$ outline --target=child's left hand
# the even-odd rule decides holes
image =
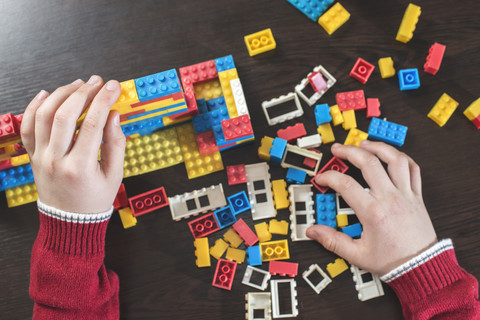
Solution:
[[[123,176],[123,163],[126,139],[120,127],[119,115],[117,111],[109,111],[119,97],[121,90],[119,83],[113,80],[104,85],[101,77],[93,75],[87,83],[80,80],[59,88],[50,95],[43,90],[31,101],[24,114],[21,129],[22,141],[29,155],[40,200],[48,205],[64,211],[82,213],[98,213],[110,210]],[[89,105],[89,108],[78,135],[74,141],[77,120]],[[99,148],[101,152],[101,159],[97,160]]]

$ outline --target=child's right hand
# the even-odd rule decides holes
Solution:
[[[317,176],[316,181],[319,185],[328,186],[341,194],[344,199],[355,212],[363,227],[363,232],[360,239],[352,239],[347,235],[328,226],[318,225],[310,227],[307,231],[307,235],[320,243],[327,249],[344,258],[352,264],[378,275],[383,275],[404,263],[434,244],[437,240],[435,232],[422,198],[420,168],[411,158],[392,147],[380,142],[371,142],[366,140],[361,143],[361,148],[336,144],[332,145],[332,153],[339,158],[346,159],[361,170],[364,177],[370,188],[370,192],[366,191],[359,183],[349,176],[335,171],[327,171]],[[388,174],[384,169],[380,161],[385,162],[388,166]]]

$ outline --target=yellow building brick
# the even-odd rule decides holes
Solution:
[[[290,203],[288,197],[288,193],[286,189],[287,185],[285,181],[286,180],[280,179],[278,180],[273,180],[271,185],[272,185],[273,196],[275,204],[275,208],[278,210],[283,209],[289,208],[288,207]]]
[[[328,273],[329,273],[331,278],[334,278],[348,269],[348,266],[344,260],[340,258],[337,258],[334,263],[329,263],[326,268]]]
[[[230,118],[234,118],[238,116],[238,114],[232,90],[230,81],[234,79],[238,79],[237,68],[226,70],[218,73],[218,76],[225,101],[226,105]]]
[[[162,120],[165,127],[173,125],[178,124],[185,122],[190,121],[192,120],[190,116],[186,117],[182,117],[178,119],[174,120],[169,116],[165,116],[167,117],[163,117]]]
[[[217,259],[217,260],[221,258],[224,253],[227,249],[229,245],[225,241],[221,239],[217,239],[214,246],[210,248],[210,254]]]
[[[243,242],[243,240],[231,227],[223,236],[224,240],[231,244],[229,245],[234,248],[238,248]]]
[[[134,226],[137,224],[137,220],[135,216],[133,216],[132,210],[128,207],[124,208],[123,208],[118,211],[124,228],[126,229]]]
[[[261,140],[261,144],[259,148],[258,149],[258,154],[259,158],[263,160],[268,161],[270,160],[270,154],[269,152],[272,147],[273,139],[273,138],[266,136],[264,136]]]
[[[221,97],[223,94],[222,88],[220,84],[219,79],[215,79],[207,81],[194,84],[195,96],[196,100],[201,99],[209,100]]]
[[[14,166],[18,166],[26,164],[30,162],[30,160],[28,154],[24,154],[19,156],[13,157],[11,159],[11,164]]]
[[[31,183],[25,185],[5,190],[5,193],[8,207],[14,207],[33,202],[38,199],[38,195],[35,183]]]
[[[330,123],[328,123],[318,126],[317,130],[318,134],[320,134],[322,138],[322,143],[325,144],[331,143],[335,141],[335,137],[331,126]]]
[[[346,214],[341,214],[336,216],[337,224],[338,227],[341,228],[348,226],[348,215]]]
[[[229,247],[227,250],[226,257],[227,260],[234,261],[240,264],[243,263],[246,255],[246,251],[244,250],[233,248]]]
[[[413,32],[415,31],[418,20],[421,13],[421,8],[411,3],[410,3],[407,8],[404,15],[399,28],[396,38],[396,40],[405,43],[409,42],[413,36]]]
[[[272,50],[276,48],[276,43],[272,32],[270,28],[251,34],[245,36],[244,38],[246,46],[250,56],[252,56]]]
[[[129,106],[136,103],[140,102],[136,89],[135,83],[133,79],[125,81],[124,81],[120,83],[121,87],[121,93],[119,97],[115,103],[112,107],[112,110],[116,110],[119,111],[125,106]]]
[[[448,95],[445,92],[430,111],[427,116],[442,128],[449,119],[458,106],[459,103],[453,99]]]
[[[379,58],[378,63],[380,72],[383,79],[392,77],[395,75],[396,71],[395,71],[393,59],[390,57]]]
[[[329,35],[330,35],[334,32],[345,23],[350,19],[350,13],[338,2],[334,5],[327,11],[318,19],[318,23],[324,28]]]
[[[259,242],[263,242],[270,241],[272,237],[272,235],[269,231],[269,227],[267,223],[263,222],[264,223],[255,224],[255,229]]]
[[[355,110],[351,109],[353,110],[346,110],[342,112],[342,114],[344,119],[344,123],[342,125],[343,128],[348,131],[349,130],[353,128],[356,128],[357,126],[355,114]]]
[[[471,121],[478,117],[480,114],[480,98],[479,98],[472,103],[471,103],[469,107],[464,111],[464,115]]]
[[[275,219],[271,219],[269,225],[269,230],[271,234],[275,234],[286,235],[288,234],[289,227],[289,223],[288,222],[283,220],[279,221]]]
[[[344,121],[343,116],[338,106],[339,105],[334,105],[330,107],[330,114],[332,118],[333,125],[336,126],[342,124]]]
[[[209,247],[208,238],[204,237],[205,238],[201,238],[195,239],[194,243],[195,249],[196,262],[195,262],[198,268],[205,267],[210,267],[211,263],[209,251]]]
[[[288,244],[288,240],[283,240],[273,241],[267,242],[259,243],[261,255],[262,261],[282,260],[290,258]]]
[[[368,133],[362,131],[355,128],[351,128],[349,132],[344,143],[344,145],[351,145],[360,146],[361,141],[366,140],[368,137]]]

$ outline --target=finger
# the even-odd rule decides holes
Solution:
[[[110,109],[119,97],[121,91],[119,81],[111,80],[105,84],[93,100],[82,124],[78,135],[71,151],[71,153],[79,153],[81,156],[93,159],[97,159],[105,125],[107,120]]]
[[[317,241],[322,245],[328,250],[344,258],[353,264],[357,263],[360,257],[358,248],[357,247],[357,242],[349,236],[330,227],[322,225],[315,225],[308,228],[305,234],[310,238]]]
[[[421,171],[419,166],[414,160],[409,157],[408,156],[409,160],[410,180],[412,189],[414,193],[420,196],[422,196],[422,188],[421,175]]]
[[[379,159],[375,155],[368,151],[352,145],[348,145],[334,144],[331,149],[333,154],[339,158],[346,159],[361,170],[363,176],[370,188],[375,193],[383,193],[392,191],[394,189],[394,185],[383,167]]]
[[[372,142],[365,140],[360,144],[361,148],[375,155],[388,166],[387,170],[391,180],[397,188],[403,191],[411,191],[412,189],[410,177],[410,170],[409,157],[395,148],[382,142]]]
[[[107,177],[119,177],[120,181],[123,176],[123,166],[125,150],[126,140],[125,136],[122,131],[120,125],[119,115],[118,111],[110,111],[106,125],[104,129],[103,140],[104,141],[101,147],[101,159],[100,164],[102,170]]]
[[[368,213],[368,208],[372,205],[375,200],[370,193],[363,188],[359,183],[350,176],[336,171],[330,170],[316,176],[315,181],[318,184],[322,186],[328,186],[340,194],[347,203],[355,212],[360,220],[364,219],[363,213]]]
[[[42,149],[46,148],[50,139],[51,129],[55,112],[70,95],[77,90],[80,85],[84,83],[79,79],[70,84],[57,89],[51,94],[37,110],[35,114],[35,149],[43,148]]]
[[[29,104],[26,109],[23,115],[21,126],[21,130],[20,130],[22,142],[30,156],[32,156],[35,150],[35,114],[37,110],[42,104],[49,95],[48,91],[41,90]]]
[[[94,74],[89,80],[68,97],[65,101],[55,113],[50,138],[49,147],[59,155],[63,156],[66,153],[70,146],[77,127],[76,123],[78,119],[89,104],[101,88],[103,84],[102,78]]]

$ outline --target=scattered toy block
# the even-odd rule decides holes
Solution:
[[[389,78],[393,77],[394,76],[396,71],[395,71],[393,59],[390,57],[379,58],[378,63],[382,79]]]
[[[310,19],[316,22],[327,8],[335,1],[333,0],[286,0],[290,3],[296,8],[304,14]]]
[[[357,296],[360,301],[366,301],[374,298],[379,297],[384,295],[384,291],[379,276],[366,271],[359,268],[353,265],[352,264],[350,269],[353,275],[353,280],[355,283],[355,288],[358,292]]]
[[[281,180],[273,180],[272,183],[273,199],[274,197],[275,206],[276,210],[278,210],[288,208],[289,204],[288,195],[288,193],[286,189],[286,183],[284,180],[280,179]]]
[[[30,183],[24,185],[18,186],[14,188],[5,190],[5,193],[7,202],[7,206],[10,208],[18,206],[36,201],[38,197],[37,189],[35,183]]]
[[[358,223],[342,228],[342,232],[348,235],[353,238],[360,238],[363,230],[361,224],[359,223]]]
[[[124,229],[126,229],[134,226],[137,224],[137,220],[129,206],[118,210]]]
[[[225,252],[229,246],[228,243],[221,239],[217,239],[214,246],[210,248],[209,253],[210,251],[210,255],[211,255],[217,259],[217,260],[221,258],[221,257]]]
[[[160,187],[133,197],[129,198],[128,200],[134,216],[139,216],[169,205],[169,203],[165,191],[164,187]]]
[[[355,90],[357,91],[342,92],[336,94],[336,100],[338,107],[340,111],[351,110],[359,110],[367,108],[366,104],[364,90]]]
[[[442,128],[452,115],[458,106],[460,104],[448,95],[445,92],[436,103],[430,111],[427,116],[437,124]]]
[[[298,274],[298,263],[287,262],[277,261],[270,261],[269,264],[269,273],[272,275],[276,275],[294,277]]]
[[[320,162],[323,155],[322,153],[312,151],[300,148],[296,146],[288,144],[283,158],[281,164],[282,168],[288,168],[292,167],[301,170],[305,171],[307,175],[313,176],[317,173]],[[288,156],[290,154],[300,156],[306,158],[310,158],[315,159],[316,163],[315,167],[311,170],[299,165],[292,163],[287,162]]]
[[[344,121],[343,116],[338,106],[339,105],[334,105],[330,107],[330,113],[332,117],[332,121],[334,126],[336,126],[342,124]]]
[[[18,123],[17,118],[13,114],[10,113],[0,116],[0,147],[3,147],[9,144],[16,142],[20,142],[20,127]]]
[[[234,90],[232,87],[232,80],[235,85],[237,90],[239,89],[238,86],[241,85],[236,68],[224,71],[218,73],[218,76],[227,107],[230,118],[234,118],[239,116],[237,110],[236,101],[234,95]],[[245,113],[249,113],[245,109]]]
[[[329,263],[326,268],[331,278],[334,278],[345,271],[348,270],[348,267],[346,263],[343,259],[339,258],[337,258],[334,263]]]
[[[272,100],[262,102],[262,108],[266,117],[268,124],[271,126],[302,116],[304,112],[299,99],[297,93],[291,92],[287,94],[279,97],[271,99]],[[278,106],[284,106],[287,104],[295,106],[295,110],[287,112],[283,114],[272,117],[270,116],[269,111],[273,108],[281,108]],[[297,91],[297,88],[294,89]]]
[[[114,201],[113,206],[114,206],[114,210],[117,210],[121,208],[128,207],[129,205],[129,203],[125,188],[124,184],[122,182],[120,186]]]
[[[238,248],[243,242],[243,240],[233,229],[229,229],[223,236],[224,240],[231,244],[229,245],[234,248]]]
[[[329,35],[333,33],[350,19],[350,13],[338,2],[334,5],[327,11],[318,19],[318,23],[322,26]]]
[[[273,143],[273,138],[266,136],[264,136],[261,140],[261,144],[259,148],[258,149],[258,154],[259,158],[263,160],[268,161],[270,160],[270,154],[269,152],[272,147]]]
[[[316,160],[312,158],[308,158],[306,157],[303,162],[303,165],[313,169],[315,168],[317,164],[317,160]],[[308,150],[319,153],[322,153],[319,150],[312,148]]]
[[[200,154],[205,155],[211,154],[216,152],[220,150],[219,149],[216,143],[215,136],[212,129],[208,131],[202,132],[196,134],[196,140],[198,145],[198,149],[200,153]]]
[[[289,143],[291,143],[295,141],[299,138],[306,136],[306,131],[303,123],[298,123],[294,125],[287,127],[288,128],[278,130],[277,133],[278,138],[284,139],[285,140]]]
[[[275,219],[271,219],[269,225],[269,229],[270,233],[274,234],[287,235],[288,233],[289,228],[289,224],[288,222],[283,220],[279,221]]]
[[[330,109],[328,105],[326,104],[322,104],[316,106],[314,111],[315,115],[316,124],[317,126],[328,123],[332,121],[332,117],[330,114]]]
[[[344,145],[354,145],[358,147],[360,146],[361,141],[365,140],[368,138],[368,134],[367,133],[362,131],[355,128],[350,129],[350,130],[344,143]]]
[[[264,290],[267,288],[269,280],[270,280],[271,276],[269,272],[258,268],[252,267],[250,264],[246,269],[244,276],[241,283],[250,286],[259,290]],[[250,279],[253,277],[254,273],[258,274],[263,275],[262,281],[257,282],[261,284],[258,284]],[[254,320],[255,318],[252,313],[252,317],[246,319],[250,319]],[[269,305],[270,303],[270,298],[269,300]]]
[[[303,272],[302,276],[304,279],[317,294],[318,294],[329,285],[332,281],[324,271],[316,264],[311,264],[313,265],[310,265],[309,269]],[[317,272],[322,278],[320,282],[316,284],[312,283],[309,277],[313,272]]]
[[[227,166],[226,168],[228,180],[228,184],[231,185],[243,184],[246,183],[246,180],[245,165],[241,164],[239,165]]]
[[[196,260],[195,262],[198,268],[206,267],[210,267],[211,263],[209,251],[209,247],[208,238],[199,238],[194,240],[195,252]]]
[[[276,43],[272,32],[270,28],[245,36],[244,39],[246,46],[250,56],[252,56],[272,50],[276,48]]]
[[[272,237],[272,235],[269,231],[269,227],[267,223],[265,222],[257,224],[254,227],[259,240],[259,242],[263,242],[270,241]]]
[[[293,167],[289,167],[287,171],[286,180],[288,183],[303,184],[305,181],[307,173],[304,171]]]
[[[420,80],[417,67],[412,69],[407,69],[399,70],[398,75],[399,79],[399,83],[400,89],[401,91],[418,89],[420,86]]]
[[[260,246],[256,245],[258,246],[255,246],[247,247],[246,251],[247,253],[247,263],[252,266],[258,266],[262,264],[261,252],[260,251]]]
[[[230,141],[249,136],[253,135],[253,129],[248,115],[243,115],[238,117],[221,121],[221,125],[226,141]]]
[[[218,259],[217,265],[212,284],[212,286],[227,290],[231,290],[236,269],[238,263],[222,259]]]
[[[174,93],[181,92],[181,88],[176,69],[172,69],[162,72],[158,73],[135,79],[135,83],[136,89],[140,102],[143,102],[166,96]]]
[[[362,85],[366,83],[373,72],[375,68],[375,66],[373,65],[361,58],[358,58],[358,59],[355,64],[350,73],[350,76],[356,79],[362,83]]]
[[[135,85],[135,80],[131,79],[131,80],[124,81],[120,83],[121,87],[121,93],[119,97],[115,103],[112,107],[113,110],[119,110],[123,107],[121,106],[126,106],[130,107],[133,104],[140,102],[139,97],[138,99],[137,89]]]
[[[335,137],[331,126],[330,123],[328,123],[318,126],[317,130],[318,134],[320,134],[322,138],[322,142],[325,144],[331,143],[335,141]]]
[[[279,138],[274,138],[272,143],[272,147],[269,152],[270,154],[270,160],[274,163],[280,164],[281,162],[286,149],[287,143],[287,141],[283,139]]]
[[[226,257],[227,260],[234,261],[239,264],[243,263],[245,259],[246,253],[246,251],[245,250],[237,249],[229,247],[227,250]]]
[[[30,163],[29,155],[28,154],[24,154],[22,155],[16,156],[11,158],[11,165],[15,167],[16,166],[24,165],[25,164]]]
[[[190,230],[192,234],[195,239],[199,238],[204,237],[217,231],[220,229],[213,213],[209,213],[189,222],[188,225]]]
[[[421,12],[421,8],[411,3],[407,7],[400,25],[396,38],[396,40],[405,43],[409,42],[412,38]]]
[[[230,205],[225,207],[224,207],[213,212],[217,221],[219,227],[222,229],[235,223],[237,220],[233,211]]]
[[[298,316],[298,306],[296,286],[296,281],[293,279],[280,279],[276,280],[270,280],[271,290],[272,316],[273,319],[282,318],[292,318]],[[280,307],[281,301],[280,297],[284,297],[282,300],[286,298],[288,302],[288,296],[290,296],[289,302],[287,307]],[[279,284],[283,284],[282,291],[284,292],[280,292],[279,288]],[[289,287],[288,294],[284,291],[288,285]]]
[[[336,82],[336,80],[323,66],[319,65],[314,67],[313,71],[308,74],[307,73],[307,77],[302,79],[299,84],[295,85],[295,93],[310,106],[314,105]],[[303,91],[308,87],[309,82],[313,90],[313,94],[309,96]]]
[[[297,146],[300,148],[309,149],[313,148],[317,148],[321,146],[322,140],[321,136],[318,134],[313,134],[315,135],[311,135],[297,139]]]
[[[380,102],[378,98],[368,98],[367,101],[367,118],[378,117],[379,117],[381,113],[380,110]]]
[[[369,137],[381,141],[395,145],[401,147],[404,143],[406,136],[408,127],[384,120],[377,118],[372,118],[369,126],[368,133]]]
[[[336,216],[337,225],[339,228],[343,228],[347,226],[348,226],[348,215],[346,214],[340,214]]]
[[[337,228],[336,217],[336,203],[335,194],[316,194],[316,218],[317,224],[329,226],[333,228]]]
[[[424,71],[433,75],[435,75],[438,71],[441,65],[446,47],[446,46],[438,43],[434,43],[429,49],[429,53],[426,59],[426,63],[424,65]]]
[[[288,244],[287,239],[283,240],[264,242],[259,244],[260,248],[262,261],[283,260],[290,258]]]
[[[233,69],[236,67],[235,66],[232,55],[229,55],[227,56],[215,59],[215,65],[218,73],[219,72],[225,71],[228,70]]]
[[[472,119],[472,123],[477,127],[475,128],[480,129],[480,114],[478,117],[473,120]]]
[[[251,209],[250,201],[249,200],[244,190],[240,192],[235,194],[228,197],[227,199],[234,214],[237,215],[241,213]]]
[[[259,241],[258,237],[255,234],[242,219],[239,219],[238,221],[233,224],[233,228],[237,233],[244,241],[246,246],[252,246],[257,242]]]
[[[346,110],[342,112],[342,115],[344,119],[344,121],[342,124],[343,129],[348,131],[349,130],[353,128],[356,128],[357,126],[355,114],[355,110],[351,109],[350,110]]]
[[[480,115],[480,98],[478,98],[468,106],[466,110],[465,108],[464,115],[471,121],[472,121]]]
[[[345,173],[348,169],[348,167],[343,161],[336,157],[333,157],[318,173],[317,175],[329,170],[338,171],[336,172]],[[327,186],[322,186],[318,185],[315,181],[315,176],[311,181],[312,185],[318,190],[322,193],[324,193],[330,188]]]
[[[321,93],[322,92],[327,89],[327,83],[323,77],[321,72],[312,72],[307,78],[314,91]]]

